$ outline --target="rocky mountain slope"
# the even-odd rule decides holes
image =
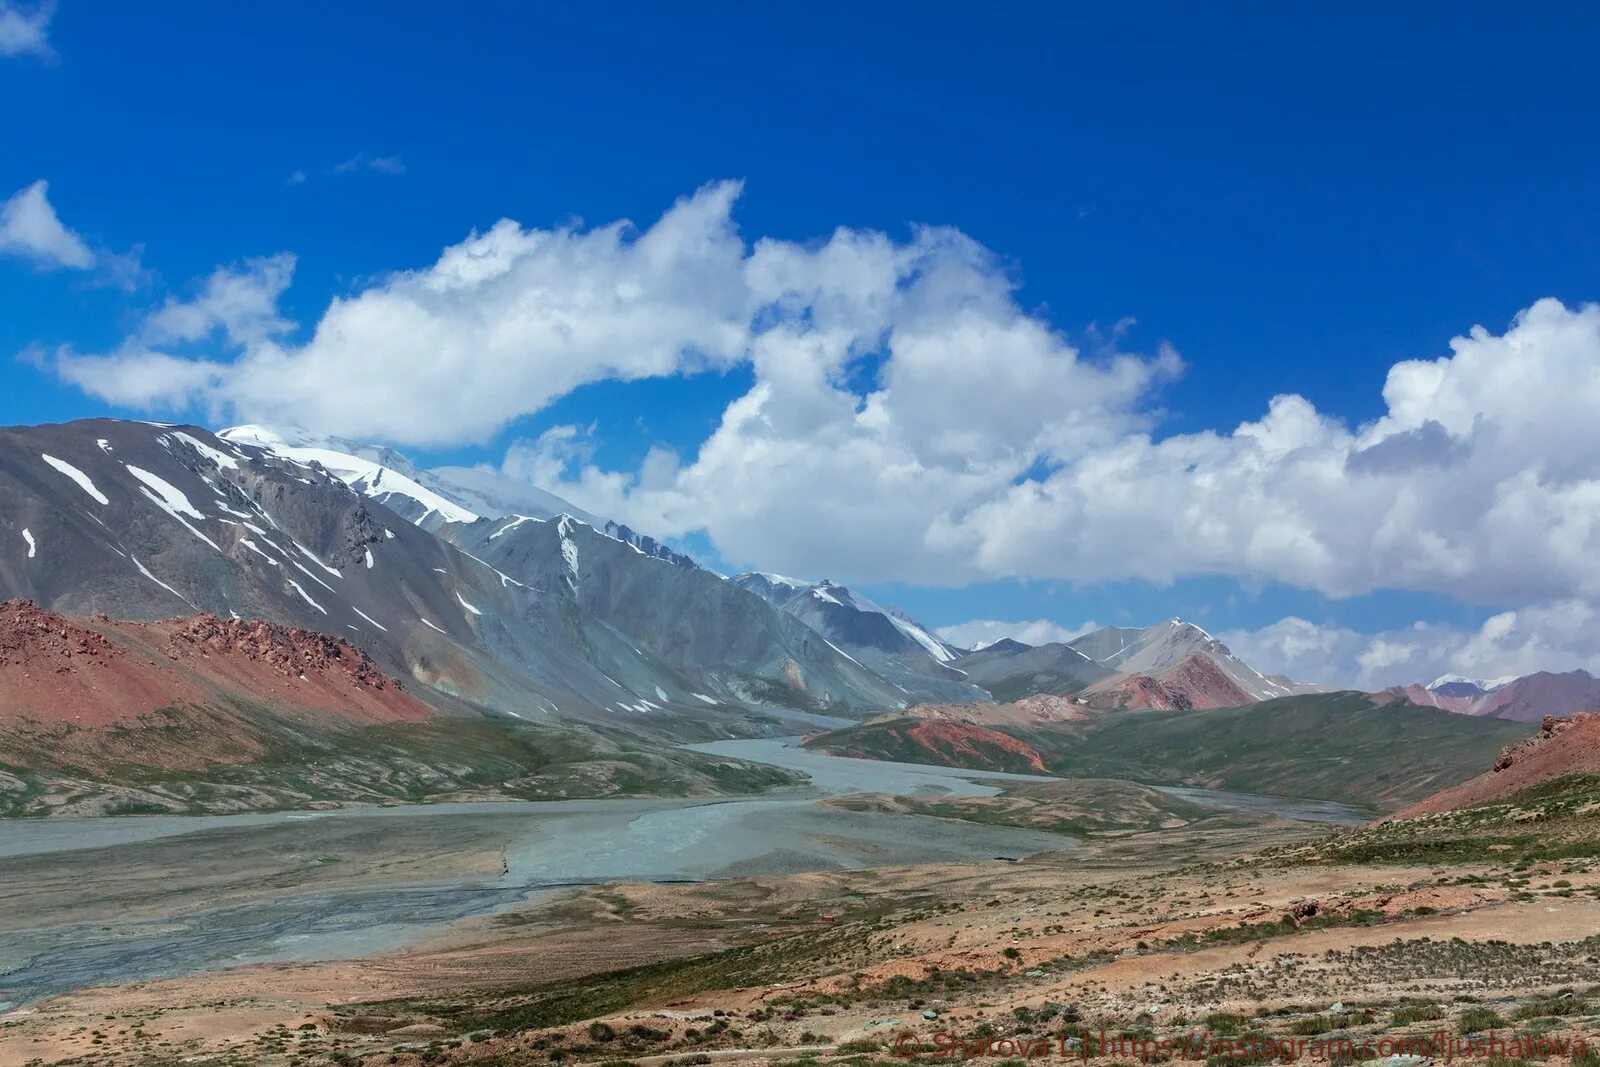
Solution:
[[[662,737],[718,735],[776,728],[793,709],[882,709],[910,703],[902,693],[789,616],[672,553],[654,553],[616,532],[610,536],[575,520],[490,519],[436,496],[387,455],[389,466],[306,444],[284,446],[238,432],[232,441],[201,429],[91,419],[71,424],[0,429],[0,595],[27,597],[55,610],[149,620],[199,611],[341,633],[392,674],[411,680],[432,704],[497,711],[533,721],[623,724]],[[690,585],[712,599],[689,628],[653,594]],[[406,506],[435,530],[403,520],[384,501]],[[519,576],[486,561],[488,556],[515,561]],[[568,561],[586,543],[579,571]],[[689,634],[693,652],[673,654]]]
[[[219,431],[218,436],[234,444],[255,447],[279,457],[301,463],[315,463],[362,494],[379,501],[403,518],[431,531],[446,523],[470,523],[483,519],[522,517],[548,519],[568,515],[637,547],[643,552],[687,566],[698,565],[689,557],[623,525],[594,516],[566,500],[526,482],[516,481],[487,468],[447,467],[424,469],[393,448],[334,437],[321,437],[296,428],[282,429],[246,424]]]
[[[896,608],[882,606],[832,581],[808,582],[764,572],[747,572],[730,579],[731,583],[756,595],[798,619],[899,688],[903,693],[919,699],[955,702],[988,700],[991,694],[952,665],[962,652]]]
[[[789,776],[765,768],[637,743],[593,731],[543,729],[475,714],[450,714],[431,707],[346,640],[310,630],[203,614],[154,622],[65,617],[18,599],[0,604],[0,814],[94,814],[256,810],[327,803],[491,796],[601,795],[617,791],[708,792],[785,784]]]
[[[1212,657],[1195,651],[1176,664],[1157,673],[1119,674],[1089,687],[1082,698],[1090,706],[1108,709],[1135,709],[1184,710],[1242,706],[1256,702],[1257,696],[1243,689]]]
[[[532,718],[587,714],[593,708],[541,680],[545,659],[562,651],[532,639],[536,628],[561,629],[559,607],[350,489],[320,467],[227,442],[197,428],[90,419],[66,425],[0,429],[0,592],[69,613],[149,620],[206,611],[222,617],[254,618],[340,634],[357,644],[386,670],[432,691],[434,700],[470,704]],[[527,636],[517,656],[497,655],[482,636],[491,619]]]
[[[592,694],[591,699],[616,707],[650,711],[664,704],[852,708],[864,711],[906,707],[909,696],[795,617],[705,569],[653,555],[566,515],[550,520],[518,518],[446,526],[439,531],[469,554],[530,587],[570,603],[586,625],[578,631],[594,662],[603,663],[609,688]]]
[[[966,654],[955,661],[953,666],[964,672],[969,680],[985,689],[999,701],[1014,701],[1033,694],[1068,695],[1078,693],[1095,683],[1111,676],[1111,671],[1069,645],[1057,642],[1032,647],[1010,639],[1002,639],[980,650]]]

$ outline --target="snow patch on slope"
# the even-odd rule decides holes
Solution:
[[[167,510],[198,519],[205,519],[204,515],[195,508],[184,493],[160,477],[139,467],[129,464],[125,464],[126,469],[153,492],[154,496]]]
[[[918,625],[899,616],[892,608],[883,612],[889,620],[900,632],[917,642],[935,661],[943,663],[956,657],[947,646]]]
[[[61,473],[71,479],[90,496],[102,505],[107,505],[110,501],[95,485],[85,473],[73,465],[48,454],[41,454],[42,460]]]
[[[291,578],[286,577],[286,581],[295,589],[304,600],[314,608],[324,614],[327,614],[326,609],[314,600],[298,582]]]
[[[186,603],[192,606],[191,602],[174,588],[153,575],[136,557],[128,556],[142,575]]]
[[[182,432],[175,432],[173,436],[189,445],[220,468],[233,470],[238,468],[238,459],[234,456],[227,454],[192,436]]]
[[[274,559],[262,549],[251,539],[247,537],[240,539],[240,543],[249,549],[261,556],[269,564],[275,567],[280,565],[278,561]]]
[[[156,475],[131,464],[125,464],[126,469],[142,483],[141,492],[196,537],[220,553],[222,549],[209,536],[187,521],[186,516],[202,519],[206,517],[191,504],[185,493]]]
[[[350,605],[353,611],[365,620],[382,631],[387,632],[387,628],[377,622],[357,607]]]
[[[572,538],[569,524],[572,520],[567,516],[563,515],[558,523],[558,531],[560,538],[561,552],[571,577],[575,581],[578,575],[579,554],[576,544]]]

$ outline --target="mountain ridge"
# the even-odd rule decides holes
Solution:
[[[1536,723],[1548,716],[1563,716],[1586,711],[1600,710],[1600,680],[1582,668],[1564,672],[1543,671],[1494,680],[1496,684],[1486,687],[1472,680],[1448,675],[1425,687],[1418,685],[1388,687],[1380,693],[1403,698],[1413,703],[1441,708],[1462,714]]]
[[[519,579],[470,548],[407,521],[310,458],[285,457],[255,445],[227,441],[199,428],[87,419],[76,423],[0,430],[0,544],[17,548],[0,551],[0,594],[23,596],[68,613],[151,619],[202,611],[342,632],[391,672],[430,690],[442,701],[540,721],[625,721],[648,716],[647,733],[705,737],[774,729],[789,711],[851,706],[873,711],[906,698],[820,639],[792,638],[797,655],[759,654],[762,684],[700,700],[701,680],[649,656],[630,690],[606,666],[637,659],[636,643],[581,603],[577,589],[552,576],[543,586]],[[634,573],[657,565],[721,580],[584,526],[613,546],[610,565]],[[507,522],[481,518],[467,524],[439,521],[436,530],[473,529],[462,541],[482,548]],[[772,634],[788,627],[765,603],[753,597],[746,613],[767,616],[756,632]],[[545,538],[545,571],[560,571],[563,545]],[[687,695],[672,705],[657,698],[661,690]],[[825,676],[826,686],[810,689],[811,676]]]

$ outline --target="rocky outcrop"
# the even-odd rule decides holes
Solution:
[[[359,724],[426,721],[436,714],[346,640],[307,629],[202,614],[150,623],[111,620],[103,615],[72,619],[22,599],[0,603],[0,733],[52,733],[137,728],[155,714],[205,714],[213,719],[209,740],[222,741],[235,722],[240,738],[249,733],[240,708],[250,707],[269,715],[337,729]],[[16,740],[0,736],[0,749]]]
[[[339,672],[355,686],[379,691],[402,683],[385,675],[367,655],[343,639],[307,629],[282,626],[261,621],[225,620],[211,614],[202,614],[175,622],[166,649],[175,659],[191,656],[238,656],[265,666],[286,678],[298,678],[313,673]]]
[[[1500,773],[1534,756],[1556,739],[1570,730],[1576,729],[1582,732],[1588,728],[1585,724],[1600,718],[1600,712],[1589,712],[1566,717],[1546,716],[1541,722],[1540,731],[1528,739],[1506,748],[1499,754],[1491,768],[1493,773]]]
[[[48,667],[59,673],[74,671],[86,665],[121,655],[122,650],[100,633],[75,624],[24,599],[12,599],[0,604],[0,667],[22,666],[32,663]]]

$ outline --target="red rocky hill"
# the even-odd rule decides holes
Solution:
[[[331,716],[359,722],[418,721],[430,717],[432,711],[345,640],[314,631],[256,621],[226,620],[207,614],[150,623],[114,621],[102,616],[73,620],[19,599],[0,604],[0,720],[75,721],[87,726],[104,725],[162,707],[211,702],[220,697],[239,697],[284,712]]]
[[[30,752],[45,744],[53,762],[87,765],[115,756],[139,729],[205,720],[208,728],[187,733],[181,746],[140,745],[141,760],[165,767],[204,766],[259,752],[263,718],[317,730],[429,720],[435,713],[346,641],[313,631],[265,623],[222,619],[206,614],[151,623],[113,621],[103,616],[71,619],[18,599],[0,603],[0,758],[27,767]]]

